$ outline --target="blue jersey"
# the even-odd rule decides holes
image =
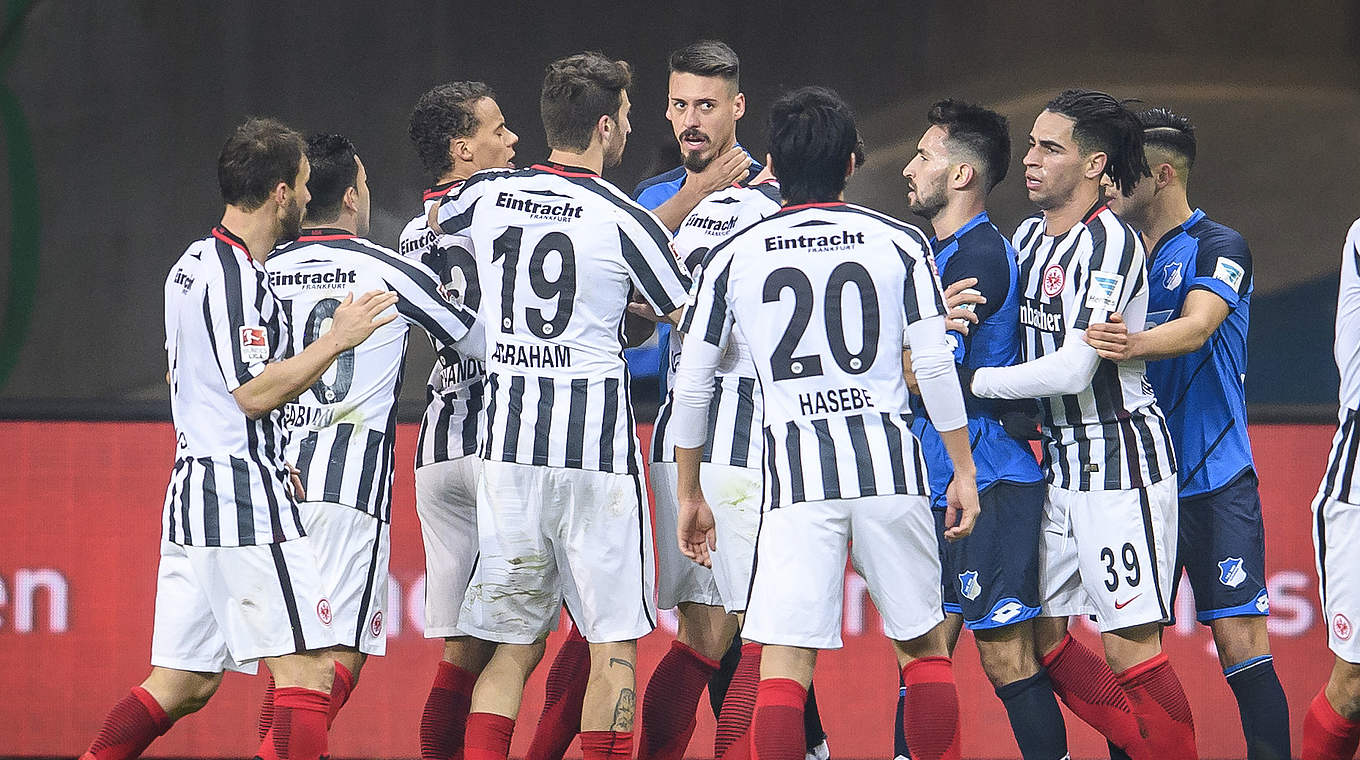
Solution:
[[[1215,492],[1254,467],[1248,437],[1244,384],[1246,368],[1250,297],[1253,289],[1252,257],[1244,238],[1237,231],[1209,219],[1197,209],[1186,222],[1166,233],[1150,252],[1150,297],[1147,318],[1148,329],[1178,317],[1189,291],[1202,288],[1222,298],[1231,309],[1226,318],[1200,349],[1186,355],[1147,363],[1147,374],[1166,417],[1180,464],[1180,495],[1184,498]]]
[[[969,368],[1016,365],[1022,358],[1018,287],[1019,281],[1015,250],[991,223],[985,210],[947,238],[930,240],[943,286],[971,277],[979,279],[974,287],[988,302],[975,307],[979,322],[966,337],[948,333],[955,344],[955,362]],[[1006,434],[997,418],[1005,403],[968,397],[967,402],[970,439],[977,470],[977,485],[980,493],[996,482],[1033,483],[1044,479],[1029,445]],[[912,396],[913,432],[922,442],[928,468],[933,507],[946,507],[946,489],[953,476],[953,466],[939,434],[928,420],[921,397]]]

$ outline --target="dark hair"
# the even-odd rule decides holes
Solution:
[[[348,189],[356,186],[358,173],[354,146],[348,138],[337,134],[316,134],[307,139],[307,154],[311,169],[307,186],[311,196],[306,215],[313,220],[332,220],[339,216],[344,197]]]
[[[734,88],[739,86],[740,64],[737,54],[725,43],[715,40],[700,40],[677,50],[672,53],[669,59],[669,72],[674,73],[686,73],[706,77],[719,77],[730,83]]]
[[[450,140],[471,136],[480,127],[474,109],[477,102],[484,98],[496,98],[495,94],[485,83],[472,81],[459,81],[437,85],[420,97],[411,113],[408,132],[424,168],[437,180],[452,168],[449,148]]]
[[[790,204],[836,200],[846,184],[846,170],[859,138],[852,109],[834,91],[821,87],[805,87],[784,94],[773,102],[769,116],[769,150],[783,199]]]
[[[218,176],[220,192],[225,203],[251,211],[263,205],[280,182],[292,186],[298,174],[305,147],[301,135],[275,119],[254,117],[236,128],[223,146],[218,162]]]
[[[1062,115],[1074,121],[1073,136],[1079,148],[1088,155],[1095,152],[1104,152],[1107,156],[1105,171],[1125,196],[1129,195],[1139,178],[1151,175],[1144,153],[1142,125],[1126,105],[1127,101],[1120,101],[1105,92],[1082,89],[1070,89],[1063,92],[1047,104],[1045,110]]]
[[[1011,145],[1008,120],[1001,114],[980,106],[951,99],[936,102],[927,113],[930,124],[943,128],[948,133],[947,142],[979,160],[981,164],[979,168],[988,192],[1005,178],[1011,156]]]
[[[549,148],[582,152],[589,147],[592,134],[600,117],[607,115],[617,120],[622,102],[622,92],[631,85],[631,67],[624,61],[613,61],[598,52],[584,52],[553,61],[546,68],[540,99],[541,115]]]
[[[1194,126],[1188,117],[1179,115],[1166,108],[1154,108],[1139,112],[1136,116],[1143,129],[1143,137],[1145,148],[1155,148],[1167,151],[1184,159],[1187,173],[1192,168],[1196,157],[1197,145]]]

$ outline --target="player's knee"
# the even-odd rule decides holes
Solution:
[[[982,667],[993,687],[998,687],[1028,678],[1038,672],[1038,662],[1028,637],[1022,637],[1006,629],[1015,627],[1011,626],[1006,628],[975,632]]]
[[[153,697],[172,720],[176,720],[199,710],[206,705],[222,682],[223,674],[180,671],[154,667],[152,672],[142,685]]]
[[[1270,653],[1266,616],[1239,616],[1216,619],[1210,623],[1214,639],[1221,661],[1226,668]]]
[[[691,603],[682,603],[679,607],[679,626],[675,638],[704,656],[715,660],[720,659],[727,650],[736,631],[736,618],[721,607]]]
[[[1033,624],[1034,650],[1037,657],[1042,658],[1058,647],[1067,635],[1068,629],[1068,622],[1066,617],[1039,617],[1034,619]]]
[[[494,643],[468,636],[459,636],[445,639],[443,655],[444,660],[461,669],[474,673],[480,673],[486,666],[496,649]]]
[[[1349,720],[1360,718],[1360,665],[1337,659],[1326,687],[1326,696],[1339,714]]]

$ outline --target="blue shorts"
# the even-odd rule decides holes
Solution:
[[[1247,470],[1227,485],[1213,493],[1181,499],[1179,505],[1178,565],[1186,570],[1193,592],[1198,621],[1206,624],[1213,620],[1226,617],[1269,615],[1269,604],[1265,580],[1264,531],[1257,477],[1253,470]]]
[[[944,612],[961,614],[969,630],[998,628],[1036,617],[1040,611],[1038,580],[1040,522],[1043,515],[1046,487],[1043,481],[1025,484],[997,481],[979,495],[981,512],[971,535],[951,543],[944,538],[944,510],[935,510],[942,571]]]

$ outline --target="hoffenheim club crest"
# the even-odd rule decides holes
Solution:
[[[1242,566],[1243,562],[1242,558],[1236,558],[1230,557],[1217,563],[1220,569],[1220,582],[1226,586],[1233,588],[1238,586],[1247,579],[1247,575]]]
[[[978,572],[969,570],[959,575],[960,587],[960,593],[966,598],[970,600],[975,600],[980,594],[982,590],[980,583],[978,581]]]
[[[1182,281],[1182,262],[1174,262],[1166,265],[1164,269],[1164,287],[1168,290],[1174,290],[1179,287]]]

